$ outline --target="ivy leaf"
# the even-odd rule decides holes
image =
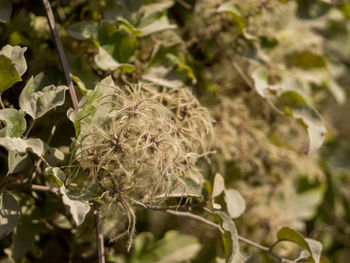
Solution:
[[[26,121],[24,117],[25,116],[25,112],[16,110],[17,109],[13,109],[7,108],[9,109],[4,109],[0,110],[0,120],[5,126],[4,128],[0,129],[0,137],[20,137],[25,131],[27,126]]]
[[[215,197],[219,196],[224,190],[225,186],[224,184],[224,180],[221,174],[217,173],[216,174],[214,180],[213,187],[212,196]]]
[[[219,7],[217,10],[218,13],[224,12],[228,13],[232,16],[233,20],[237,22],[242,32],[244,32],[245,26],[246,28],[246,23],[244,15],[243,15],[241,7],[236,3],[232,2],[226,2],[219,6]]]
[[[246,207],[245,202],[245,201],[239,192],[233,189],[225,189],[224,191],[225,195],[224,197],[226,204],[228,213],[231,217],[232,218],[236,218],[240,216],[245,210]]]
[[[24,170],[27,167],[28,163],[28,158],[27,160],[28,155],[27,153],[23,154],[13,151],[9,151],[8,154],[8,174],[12,174],[17,173]]]
[[[65,186],[60,186],[60,191],[62,195],[62,200],[64,204],[70,207],[70,212],[77,226],[81,225],[84,221],[85,217],[90,210],[90,207],[89,202],[81,200],[73,196],[70,196],[67,192],[67,188],[66,190]]]
[[[145,247],[141,254],[140,252],[134,254],[131,260],[134,263],[176,263],[187,262],[194,258],[199,251],[201,246],[196,238],[192,236],[180,234],[176,231],[167,231],[164,237],[153,244],[138,244],[138,250],[141,250],[140,246]],[[137,236],[135,242],[140,243],[144,243],[148,240],[141,240]],[[153,239],[149,238],[147,239],[150,241]],[[145,239],[144,235],[142,239]]]
[[[309,145],[308,154],[315,152],[322,144],[325,138],[326,128],[323,121],[321,117],[317,111],[311,107],[305,104],[301,104],[291,109],[292,115],[295,119],[300,119],[307,128],[308,135],[309,139]]]
[[[216,211],[214,215],[215,215],[216,220],[217,220],[224,231],[222,235],[223,246],[224,246],[226,262],[229,263],[240,263],[240,250],[239,246],[238,233],[235,224],[231,218],[230,217],[230,216],[225,213],[220,211]]]
[[[40,139],[36,138],[32,138],[24,140],[25,139],[17,138],[5,137],[1,137],[0,140],[0,145],[7,149],[9,151],[15,151],[19,153],[24,153],[28,150],[32,151],[34,153],[39,156],[41,156],[43,152],[44,148],[44,144],[43,143]]]
[[[15,83],[22,80],[16,69],[15,65],[12,61],[12,60],[3,55],[0,55],[0,93],[3,92],[9,88]]]
[[[10,18],[12,11],[12,1],[10,0],[0,0],[0,22],[5,23],[6,23],[9,18]]]
[[[80,40],[87,40],[89,39],[96,34],[98,25],[99,24],[93,21],[81,21],[77,23],[72,25],[67,29],[67,33],[74,38]]]
[[[40,118],[49,111],[55,107],[63,104],[65,100],[65,91],[69,88],[66,86],[57,86],[51,85],[43,87],[43,85],[39,85],[37,79],[42,76],[39,73],[33,80],[32,76],[22,91],[20,95],[19,102],[20,107],[28,114],[34,119]]]
[[[15,67],[19,75],[20,76],[21,76],[25,73],[27,69],[27,64],[24,56],[24,52],[28,49],[26,47],[22,48],[18,46],[5,45],[2,49],[1,48],[0,55],[2,55],[8,57],[15,65]]]
[[[13,231],[13,230],[16,226],[18,222],[20,213],[20,209],[18,204],[16,200],[11,194],[7,193],[2,193],[0,196],[0,239],[1,239]]]
[[[322,244],[318,241],[311,239],[305,238],[300,234],[296,231],[287,227],[284,227],[278,231],[277,236],[278,241],[289,241],[294,243],[298,245],[310,253],[311,258],[313,263],[320,263],[321,254],[322,250]]]

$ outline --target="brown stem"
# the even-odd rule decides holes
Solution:
[[[22,184],[18,184],[8,183],[7,185],[6,183],[6,188],[9,190],[29,191],[33,190],[36,191],[40,191],[44,192],[53,193],[57,195],[59,195],[59,189],[56,187],[47,186],[41,185],[36,185]]]
[[[48,21],[51,32],[53,36],[55,45],[57,49],[60,61],[63,71],[65,77],[66,83],[69,88],[69,90],[74,110],[78,111],[78,101],[70,75],[70,71],[69,66],[67,61],[59,34],[56,25],[53,13],[50,5],[49,0],[42,0],[43,4],[44,4]]]
[[[98,262],[101,263],[105,263],[105,254],[104,239],[102,227],[102,218],[99,207],[100,206],[98,203],[94,203],[95,212],[96,228],[96,238],[98,250]]]

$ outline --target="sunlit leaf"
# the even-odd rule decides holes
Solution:
[[[12,61],[12,60],[7,57],[3,55],[0,55],[0,92],[3,92],[9,88],[15,83],[22,80],[16,69],[15,65]]]
[[[228,213],[231,217],[232,218],[236,218],[240,216],[245,210],[246,207],[245,202],[243,198],[239,192],[233,189],[225,189],[224,191],[225,195],[224,198],[225,200]]]
[[[6,23],[9,18],[10,18],[12,11],[12,1],[10,0],[0,0],[0,22],[5,23]]]
[[[15,151],[19,153],[24,153],[28,150],[31,151],[37,155],[40,156],[42,155],[44,149],[44,145],[42,141],[39,139],[35,138],[26,139],[6,137],[0,137],[0,145],[7,149],[9,151]]]
[[[0,55],[2,55],[8,57],[14,63],[19,76],[21,76],[26,72],[27,68],[27,64],[25,59],[24,54],[27,49],[26,47],[20,48],[22,47],[17,46],[5,45],[0,51]]]
[[[24,117],[25,116],[25,112],[16,110],[17,109],[12,109],[8,108],[10,109],[4,109],[0,110],[0,121],[5,127],[1,129],[0,130],[0,137],[20,137],[25,131],[27,126],[26,121]]]
[[[220,195],[224,189],[225,188],[224,181],[224,180],[221,174],[217,173],[214,178],[213,188],[212,195],[214,197],[216,197]]]
[[[163,16],[161,17],[152,23],[138,29],[142,31],[142,35],[140,36],[145,36],[158,32],[171,29],[175,29],[176,27],[176,25],[172,24],[171,25],[167,16]]]
[[[83,200],[79,200],[79,198],[72,196],[70,196],[67,192],[66,188],[64,186],[60,186],[60,191],[62,195],[62,200],[64,204],[70,207],[70,212],[77,226],[81,225],[84,222],[86,214],[90,211],[90,207],[89,202]]]
[[[240,263],[240,257],[241,259],[239,246],[238,233],[235,224],[228,214],[225,213],[220,211],[216,211],[214,215],[216,215],[216,219],[219,223],[224,231],[222,235],[223,246],[224,246],[226,262],[229,263]]]
[[[7,193],[2,193],[0,196],[0,239],[1,239],[13,231],[13,230],[16,226],[18,222],[20,213],[20,209],[18,204],[16,200],[11,194]]]
[[[28,114],[34,119],[40,118],[49,111],[55,107],[63,104],[65,100],[65,91],[69,88],[66,86],[59,86],[57,87],[53,85],[45,86],[36,83],[39,75],[34,78],[34,80],[32,76],[22,91],[20,95],[19,102],[20,107]]]
[[[316,240],[305,238],[300,234],[296,231],[287,227],[284,227],[278,231],[277,235],[277,239],[280,241],[289,241],[294,243],[298,245],[310,253],[312,260],[313,263],[319,263],[320,261],[321,254],[322,250],[322,244]]]
[[[309,106],[305,104],[301,104],[291,109],[293,117],[302,121],[306,125],[308,133],[309,141],[309,147],[308,152],[309,154],[314,152],[321,146],[323,142],[325,137],[326,129],[325,125],[321,117],[316,110]]]

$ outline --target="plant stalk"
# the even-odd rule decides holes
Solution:
[[[59,34],[56,25],[53,13],[50,5],[49,0],[42,0],[43,3],[45,8],[49,26],[53,37],[54,38],[54,42],[58,52],[59,58],[63,71],[65,77],[66,83],[69,88],[69,91],[73,106],[74,110],[78,111],[78,101],[70,75],[70,69],[67,61]]]

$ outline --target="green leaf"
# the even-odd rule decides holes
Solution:
[[[125,28],[121,27],[117,28],[113,25],[108,24],[106,23],[101,25],[98,31],[97,37],[95,41],[95,45],[101,47],[119,63],[127,63],[131,57],[135,54],[137,47],[138,42],[136,37],[132,36]],[[96,40],[98,43],[97,45]]]
[[[146,247],[148,248],[132,257],[131,262],[134,263],[176,263],[187,262],[194,258],[199,251],[201,246],[196,238],[192,236],[180,234],[176,231],[168,231],[162,239],[156,242],[152,245]]]
[[[78,86],[80,92],[84,95],[86,95],[87,91],[86,85],[85,84],[78,76],[71,74],[72,81]]]
[[[57,167],[48,167],[45,169],[45,173],[47,173],[49,175],[53,176],[56,182],[59,186],[60,187],[64,186],[64,184],[66,177],[65,173],[59,168]]]
[[[77,23],[72,25],[67,29],[67,33],[74,38],[80,40],[85,40],[89,39],[94,36],[97,32],[97,28],[98,26],[97,22],[91,21],[81,21]]]
[[[226,262],[229,263],[240,263],[240,250],[239,246],[238,233],[235,224],[231,218],[230,217],[230,216],[225,213],[220,211],[216,211],[214,215],[215,215],[216,220],[217,220],[224,231],[222,235],[223,246],[224,246]]]
[[[118,63],[105,49],[100,46],[98,55],[96,55],[94,59],[96,64],[101,70],[108,71],[113,71],[119,68],[123,69],[126,72],[130,73],[134,71],[135,70],[135,66],[130,64],[122,63]]]
[[[27,252],[31,250],[34,244],[35,238],[36,234],[37,235],[41,228],[38,219],[34,219],[31,215],[22,215],[16,228],[13,233],[12,238],[12,257],[17,260],[23,258]]]
[[[245,210],[246,207],[245,202],[245,201],[239,192],[233,189],[226,189],[224,190],[225,196],[224,198],[225,200],[228,213],[231,217],[232,218],[236,218],[240,216]]]
[[[213,186],[212,197],[216,197],[220,195],[225,188],[224,181],[224,180],[221,174],[217,173],[216,174],[214,180]]]
[[[15,65],[12,61],[12,60],[7,57],[3,55],[0,55],[0,92],[3,92],[9,88],[15,83],[22,80],[16,69]]]
[[[25,132],[27,125],[26,121],[24,117],[25,116],[25,112],[16,110],[17,109],[13,109],[7,108],[9,109],[4,109],[0,110],[0,120],[5,127],[1,129],[0,130],[0,137],[19,137]]]
[[[6,23],[9,18],[10,18],[12,11],[12,1],[10,0],[0,0],[0,22],[5,23]]]
[[[33,80],[32,76],[22,91],[20,95],[19,102],[20,107],[28,114],[34,119],[40,118],[49,111],[55,107],[63,104],[65,100],[65,91],[69,88],[66,86],[57,86],[51,85],[43,87],[43,85],[38,84],[38,80],[43,76],[39,74]]]
[[[19,75],[20,76],[21,76],[25,73],[27,69],[27,64],[24,56],[24,52],[28,49],[26,47],[22,48],[18,46],[5,45],[2,49],[1,48],[0,55],[2,55],[8,57],[15,65],[15,67]]]
[[[19,153],[24,153],[28,150],[32,151],[34,153],[39,156],[41,156],[43,152],[44,148],[44,144],[43,143],[40,139],[36,138],[25,139],[17,138],[5,137],[1,137],[0,140],[0,145],[7,149],[9,151],[15,151]]]
[[[24,170],[28,165],[28,155],[26,152],[25,154],[16,152],[14,151],[9,151],[8,154],[8,174],[12,174],[17,173]]]
[[[319,263],[320,261],[321,254],[322,250],[322,244],[316,240],[305,238],[300,234],[296,231],[287,227],[284,227],[278,231],[277,236],[278,241],[289,241],[294,243],[298,245],[310,253],[312,260],[313,263]]]
[[[293,117],[302,121],[307,128],[308,135],[309,139],[309,147],[308,152],[309,154],[315,152],[322,144],[325,138],[326,128],[323,121],[321,117],[317,111],[311,107],[305,104],[301,104],[291,109]]]
[[[90,207],[89,202],[83,200],[79,200],[79,198],[72,196],[68,194],[66,189],[65,186],[60,186],[60,191],[62,195],[62,200],[64,204],[70,207],[70,212],[77,226],[81,225],[84,221],[87,214],[90,210]]]
[[[18,204],[16,200],[11,194],[7,193],[2,193],[0,196],[0,239],[1,239],[7,235],[12,232],[12,231],[16,226],[18,222],[20,213],[20,209]]]
[[[233,20],[237,22],[242,32],[244,32],[245,26],[246,28],[246,23],[244,15],[243,15],[241,7],[236,3],[232,2],[226,2],[219,6],[219,7],[217,10],[217,12],[224,12],[228,13],[232,16]]]
[[[142,35],[142,31],[135,27],[127,20],[121,17],[117,19],[118,24],[120,24],[124,26],[129,32],[132,36],[138,37]]]

